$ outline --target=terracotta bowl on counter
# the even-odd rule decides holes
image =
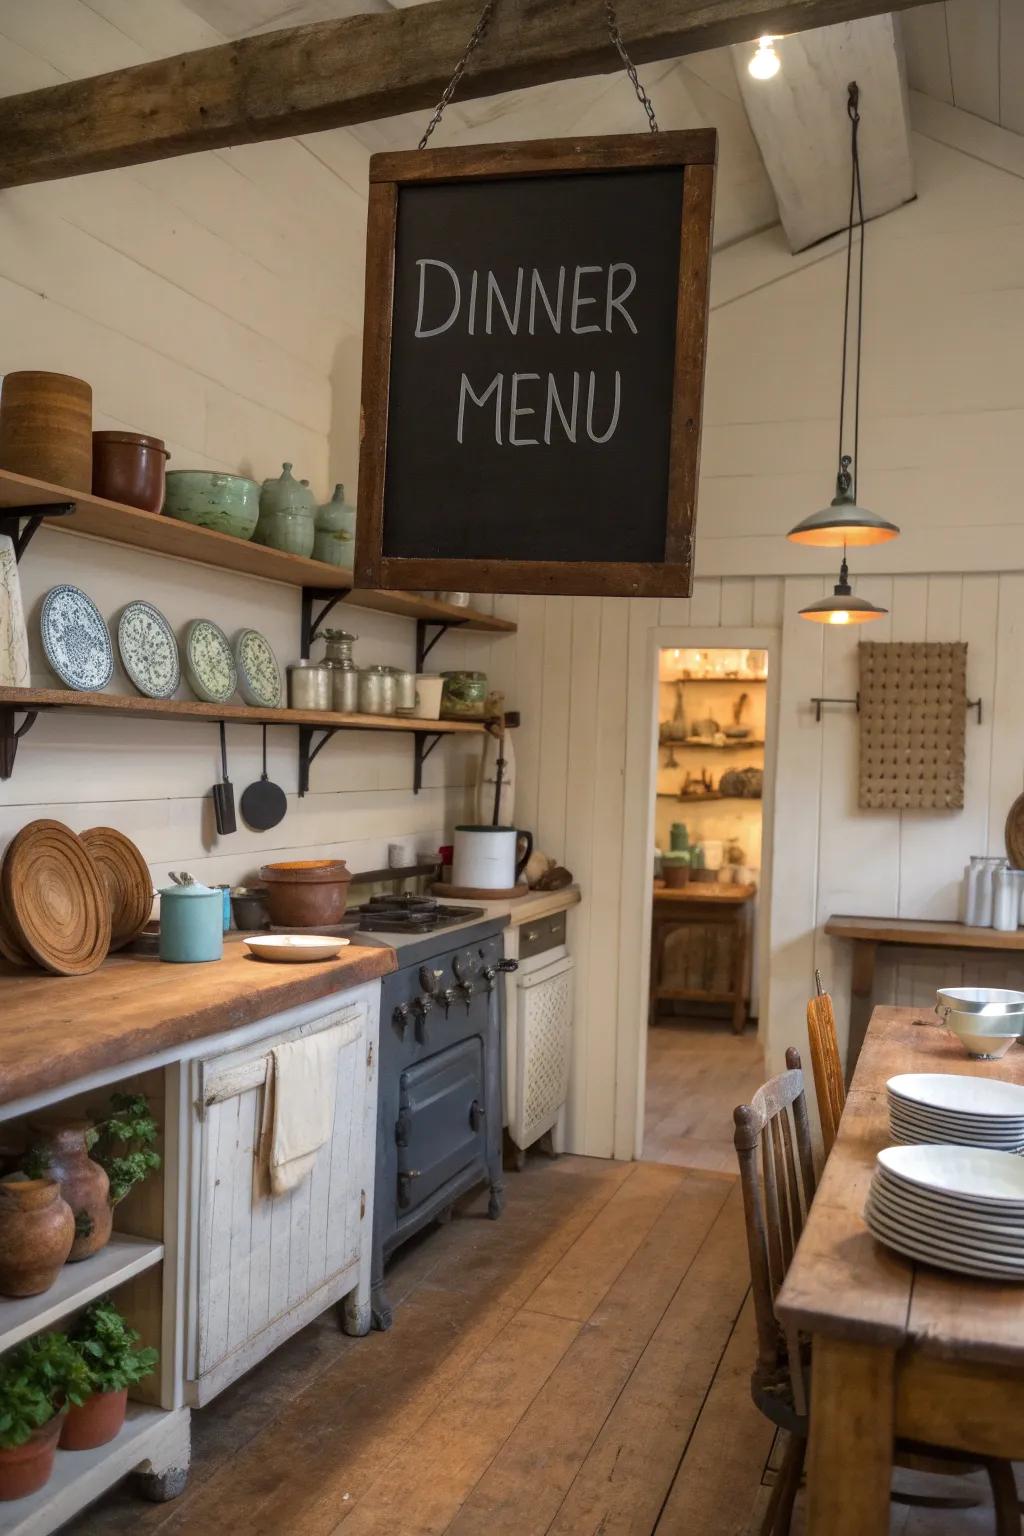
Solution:
[[[272,924],[283,927],[324,927],[338,924],[344,915],[352,876],[344,860],[325,860],[283,861],[262,866],[260,876],[266,887],[266,898]]]
[[[161,439],[123,431],[96,431],[92,435],[93,449],[92,490],[96,496],[159,514],[164,502],[166,463],[170,456]]]

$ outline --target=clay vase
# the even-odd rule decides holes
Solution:
[[[28,1441],[17,1447],[0,1449],[0,1502],[22,1498],[37,1491],[47,1483],[53,1471],[56,1450],[63,1419],[63,1411],[58,1410],[49,1421],[33,1432]]]
[[[92,1129],[93,1122],[55,1117],[29,1121],[30,1146],[42,1149],[49,1158],[48,1174],[60,1183],[61,1193],[74,1213],[76,1235],[67,1262],[85,1259],[103,1248],[109,1240],[112,1228],[112,1209],[109,1198],[109,1180],[106,1171],[89,1157],[85,1134]]]
[[[61,374],[37,371],[16,371],[5,374],[0,392],[0,467],[62,488],[89,493],[92,482],[92,389],[84,380]]]
[[[62,1197],[59,1185],[54,1178],[30,1179],[14,1175],[0,1181],[0,1294],[7,1297],[25,1297],[43,1293],[54,1283],[69,1255],[75,1236],[75,1223],[71,1208]]]
[[[67,1451],[82,1451],[97,1448],[112,1441],[119,1432],[125,1421],[128,1395],[127,1388],[101,1393],[95,1393],[80,1406],[70,1405],[60,1434],[59,1447]]]

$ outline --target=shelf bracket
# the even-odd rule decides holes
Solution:
[[[0,533],[10,536],[13,543],[16,562],[20,562],[32,538],[44,519],[72,515],[76,510],[76,504],[72,502],[23,506],[17,509],[0,509]]]
[[[25,711],[25,717],[20,726],[15,727],[14,720],[17,711],[13,706],[0,707],[0,782],[12,778],[19,740],[31,729],[37,718],[38,710]]]
[[[323,748],[336,733],[337,727],[325,728],[306,725],[299,725],[299,754],[298,793],[301,798],[308,793],[310,784],[310,765]],[[320,736],[314,745],[314,737],[319,730]]]
[[[466,621],[449,619],[441,620],[418,619],[416,630],[416,673],[424,672],[426,659],[435,646],[450,628],[460,627]],[[437,631],[428,641],[427,636],[428,627]]]
[[[414,794],[418,794],[422,788],[423,766],[427,759],[441,740],[443,733],[435,732],[416,731],[414,735],[414,767],[413,790]]]
[[[810,702],[815,708],[815,723],[821,723],[822,717],[822,707],[827,704],[846,705],[852,705],[859,714],[860,708],[860,698],[859,693],[852,698],[847,698],[812,696]]]
[[[966,700],[966,708],[968,712],[973,710],[976,711],[976,723],[980,726],[982,723],[982,700],[980,697],[975,700]]]
[[[308,660],[313,642],[318,638],[321,626],[328,617],[336,605],[348,596],[348,589],[328,589],[303,586],[302,590],[301,615],[300,657]],[[314,602],[322,605],[314,615],[313,609]]]

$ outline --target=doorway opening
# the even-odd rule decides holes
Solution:
[[[760,981],[757,936],[762,867],[765,749],[769,727],[767,650],[750,648],[662,646],[658,651],[655,798],[652,820],[655,845],[643,1154],[644,1159],[735,1173],[731,1112],[764,1080],[763,1053],[758,1031]]]

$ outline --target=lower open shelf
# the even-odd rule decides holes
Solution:
[[[48,1536],[132,1470],[152,1460],[160,1470],[169,1465],[188,1466],[188,1409],[166,1410],[130,1403],[126,1423],[117,1437],[107,1445],[94,1450],[77,1452],[57,1450],[53,1474],[47,1484],[34,1495],[0,1504],[0,1536]]]
[[[79,1262],[66,1264],[51,1287],[40,1295],[22,1298],[0,1298],[0,1354],[35,1333],[56,1326],[63,1318],[145,1270],[159,1263],[163,1256],[163,1243],[115,1233],[105,1247],[91,1257]]]

